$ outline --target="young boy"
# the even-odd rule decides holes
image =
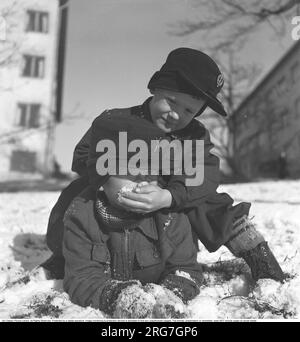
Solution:
[[[198,186],[186,186],[184,175],[172,175],[164,178],[165,183],[161,187],[153,185],[142,186],[139,193],[130,193],[120,197],[120,203],[125,209],[135,212],[146,213],[155,212],[162,209],[166,209],[187,215],[192,227],[195,243],[199,239],[210,252],[216,251],[221,245],[226,245],[235,256],[244,258],[251,269],[253,279],[268,278],[283,281],[284,277],[281,269],[263,237],[248,218],[250,203],[243,203],[233,206],[233,200],[227,193],[216,193],[219,182],[219,159],[209,152],[213,147],[210,141],[209,133],[199,121],[195,120],[208,106],[221,115],[226,115],[224,108],[216,98],[224,83],[222,75],[218,67],[210,57],[199,51],[187,48],[179,48],[169,54],[165,63],[160,70],[154,74],[148,85],[153,97],[149,98],[140,106],[124,109],[114,110],[113,114],[130,113],[138,118],[144,118],[158,127],[163,134],[171,139],[190,140],[204,140],[204,179],[202,184]],[[53,258],[44,266],[54,272],[58,265],[62,265],[61,258],[61,239],[57,238],[62,230],[62,218],[65,210],[71,201],[73,193],[78,193],[89,183],[94,189],[98,189],[100,177],[96,169],[97,154],[95,152],[99,137],[95,130],[97,118],[92,127],[85,135],[76,147],[74,153],[72,169],[80,175],[81,179],[72,184],[63,192],[50,216],[47,235],[48,244],[51,250],[55,252]]]
[[[201,268],[197,261],[197,251],[193,242],[189,221],[184,214],[164,214],[160,212],[153,214],[144,215],[125,211],[118,205],[118,198],[124,187],[132,190],[137,186],[136,177],[127,177],[112,176],[103,178],[103,191],[95,191],[92,187],[88,187],[78,196],[74,200],[65,215],[65,225],[63,251],[65,262],[64,288],[69,294],[72,301],[81,306],[91,306],[117,318],[149,318],[176,317],[180,316],[180,312],[176,312],[176,308],[166,307],[157,298],[147,283],[156,283],[171,291],[184,302],[193,299],[199,292],[199,287],[202,281],[202,273]]]

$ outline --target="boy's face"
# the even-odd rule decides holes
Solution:
[[[153,122],[163,131],[168,133],[169,132],[181,129],[187,126],[198,112],[202,108],[205,103],[205,99],[199,99],[187,94],[169,90],[161,89],[155,89],[152,93],[154,95],[150,103],[150,109]]]
[[[121,208],[119,203],[118,200],[118,194],[121,189],[125,186],[130,188],[136,186],[137,183],[133,180],[133,177],[128,176],[124,177],[114,176],[110,176],[106,182],[103,186],[103,189],[111,205],[118,208]]]
[[[109,202],[112,206],[121,209],[125,210],[120,204],[118,200],[120,191],[126,187],[127,191],[131,191],[140,183],[147,183],[151,182],[152,184],[157,183],[157,176],[143,176],[139,175],[137,176],[128,175],[124,176],[110,176],[102,187]]]

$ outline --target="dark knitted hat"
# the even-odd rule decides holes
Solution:
[[[223,106],[216,96],[220,91],[224,83],[223,76],[215,62],[209,56],[202,52],[191,48],[179,48],[170,52],[165,63],[160,70],[155,73],[150,80],[148,87],[151,91],[157,88],[167,89],[184,93],[197,97],[205,98],[208,106],[221,115],[226,116],[227,114]]]

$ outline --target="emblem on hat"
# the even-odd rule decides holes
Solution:
[[[220,88],[224,83],[224,78],[222,74],[219,74],[217,78],[217,87]]]

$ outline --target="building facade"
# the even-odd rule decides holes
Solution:
[[[239,106],[233,115],[236,126],[236,144],[235,148],[243,173],[250,179],[261,177],[289,177],[296,178],[300,177],[300,41],[295,44],[271,70],[263,79],[259,84]]]
[[[53,170],[53,144],[55,124],[61,119],[62,82],[67,14],[68,1],[52,0],[1,0],[0,7],[0,15],[5,23],[5,33],[0,41],[0,171],[1,179],[18,179],[28,175],[49,175]]]

